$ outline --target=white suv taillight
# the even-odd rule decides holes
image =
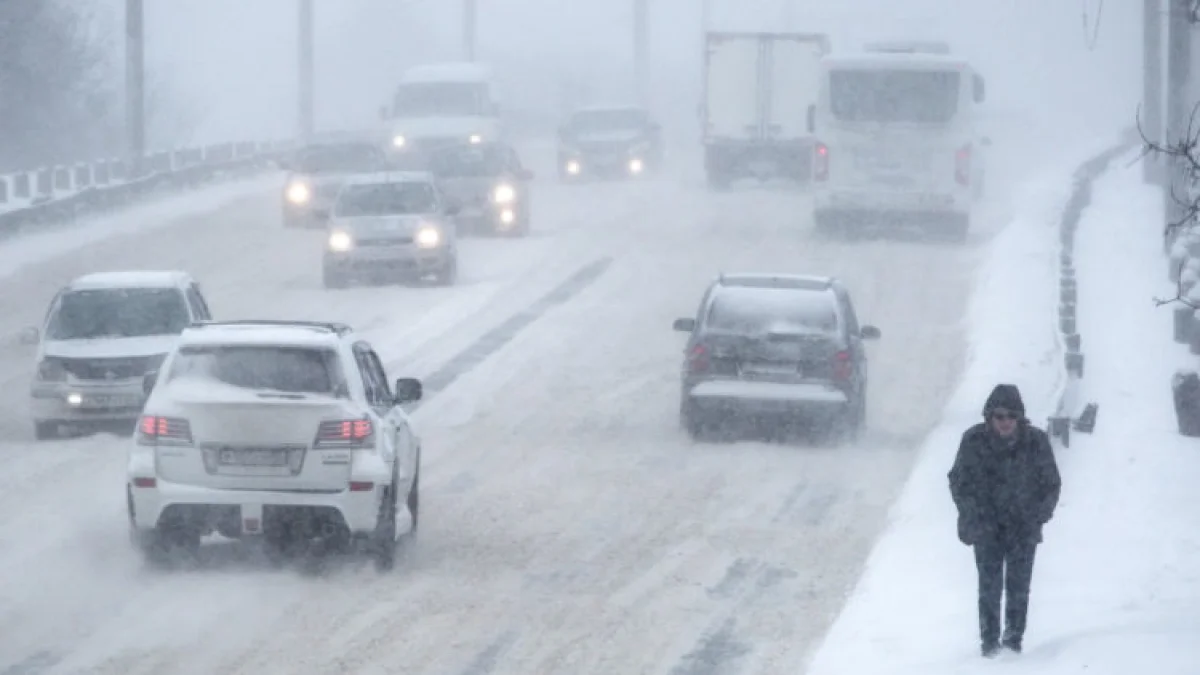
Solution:
[[[819,142],[815,144],[813,153],[813,174],[812,179],[816,181],[825,181],[829,179],[829,150],[828,146]]]
[[[186,419],[148,415],[143,415],[139,421],[137,436],[137,442],[142,445],[191,445],[193,441],[189,423]]]
[[[959,185],[966,186],[970,186],[971,170],[971,162],[972,148],[970,143],[956,150],[955,161],[955,177],[956,181]]]
[[[374,431],[372,421],[366,417],[349,420],[334,420],[322,422],[319,426],[314,445],[314,449],[350,449],[372,447],[374,443]]]

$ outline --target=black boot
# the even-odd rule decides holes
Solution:
[[[1006,635],[1002,642],[1003,647],[1010,650],[1015,653],[1021,653],[1022,649],[1022,639],[1020,636],[1010,635]]]
[[[1000,649],[1000,644],[994,641],[983,642],[981,648],[981,655],[986,658],[991,658],[996,656]]]

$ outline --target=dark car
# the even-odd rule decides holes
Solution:
[[[285,227],[325,228],[329,217],[329,212],[345,178],[354,174],[378,172],[389,168],[386,153],[376,144],[364,142],[347,142],[312,145],[300,149],[284,166],[288,170],[283,197],[283,221]]]
[[[427,169],[436,177],[442,192],[450,203],[457,209],[456,222],[460,232],[481,232],[521,236],[527,234],[530,228],[531,210],[530,182],[534,175],[523,167],[515,148],[499,141],[461,144],[439,148],[429,154]]]
[[[690,333],[682,371],[681,424],[693,438],[702,438],[726,423],[770,420],[790,426],[812,426],[836,436],[854,437],[865,424],[868,371],[864,340],[880,338],[879,328],[860,324],[848,291],[836,278],[786,274],[727,274],[712,282],[705,294],[696,317],[675,320],[674,330]]]
[[[628,177],[641,175],[660,166],[663,154],[660,125],[652,119],[648,111],[638,106],[611,106],[586,108],[575,111],[559,129],[558,148],[558,164],[560,177],[570,180],[586,177]]]

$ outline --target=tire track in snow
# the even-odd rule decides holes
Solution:
[[[584,266],[540,299],[475,340],[470,346],[450,359],[447,363],[424,379],[424,390],[430,394],[409,408],[413,413],[435,395],[445,390],[459,378],[471,371],[510,342],[526,328],[538,320],[553,307],[563,304],[597,281],[608,270],[614,259],[610,257],[604,257]]]

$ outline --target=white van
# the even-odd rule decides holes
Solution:
[[[967,61],[951,55],[924,53],[872,53],[823,58],[818,102],[810,111],[808,123],[817,140],[813,155],[813,221],[818,230],[832,232],[861,222],[889,226],[916,225],[961,240],[969,230],[973,203],[982,195],[984,149],[991,141],[977,135],[977,106],[985,100],[984,82]]]
[[[395,91],[391,103],[381,110],[381,117],[388,123],[391,148],[398,153],[454,143],[477,143],[499,140],[501,136],[500,109],[498,93],[492,69],[485,65],[474,63],[446,63],[416,66],[406,71]]]

